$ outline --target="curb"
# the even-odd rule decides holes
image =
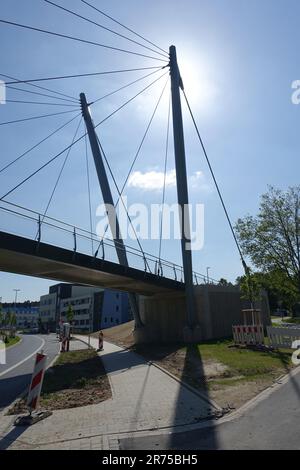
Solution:
[[[5,347],[5,351],[9,351],[8,350],[19,345],[23,342],[23,338],[19,338],[21,339],[16,343],[12,345],[7,347],[6,349]]]

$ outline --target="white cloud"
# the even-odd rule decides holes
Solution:
[[[128,184],[129,187],[142,189],[145,190],[159,190],[163,188],[164,184],[164,173],[162,172],[152,170],[144,173],[137,171],[133,172],[129,179]],[[176,187],[176,173],[175,169],[166,172],[166,187]]]
[[[159,190],[163,189],[164,181],[164,173],[159,171],[153,170],[145,172],[136,171],[132,173],[129,179],[128,184],[129,187],[148,191]],[[205,174],[201,171],[197,171],[190,177],[188,182],[190,189],[195,190],[199,190],[207,192],[212,192],[212,186],[206,182]],[[166,187],[176,187],[176,170],[172,169],[167,172],[166,177]]]

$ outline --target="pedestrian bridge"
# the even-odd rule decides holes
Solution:
[[[55,246],[4,232],[0,232],[0,270],[13,273],[61,281],[101,287],[146,295],[180,290],[184,291],[185,286],[183,282],[161,276],[134,268],[125,266],[109,261]]]

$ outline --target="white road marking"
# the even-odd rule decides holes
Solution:
[[[43,348],[45,344],[45,341],[41,338],[37,338],[39,339],[43,342],[42,343],[34,352],[24,359],[18,363],[1,373],[0,372],[0,377],[4,376],[5,375],[14,369],[18,367],[22,364],[28,360],[41,350],[41,348]]]

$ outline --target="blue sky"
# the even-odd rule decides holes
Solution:
[[[300,33],[298,25],[300,6],[296,0],[258,0],[156,1],[100,2],[90,0],[95,5],[167,50],[171,44],[175,44],[186,90],[232,219],[257,211],[260,197],[270,183],[282,189],[299,183],[299,131],[300,107],[291,103],[291,83],[300,77],[297,54]],[[159,65],[159,61],[121,53],[24,30],[0,24],[1,52],[1,73],[25,79]],[[211,277],[233,280],[243,272],[240,261],[188,114],[183,105],[190,192],[190,202],[205,204],[205,247],[193,255],[194,269],[204,273],[209,265]],[[153,88],[99,128],[99,134],[118,182],[121,186],[166,80],[162,78]],[[1,0],[1,18],[63,33],[142,53],[147,51],[70,15],[40,0]],[[49,210],[49,215],[85,228],[89,227],[87,188],[84,144],[80,143],[71,153],[59,186]],[[71,114],[0,127],[1,150],[0,161],[2,167],[75,115]],[[72,141],[79,117],[57,135],[5,172],[0,174],[1,196]],[[168,91],[164,97],[135,168],[140,173],[163,172],[168,102]],[[42,85],[76,97],[83,91],[93,100],[146,74],[145,71],[107,76],[42,83]],[[46,206],[63,161],[62,157],[6,199],[42,213]],[[9,302],[14,298],[13,288],[21,288],[19,299],[37,299],[54,282],[0,273],[0,297]],[[62,107],[8,103],[0,108],[0,122],[68,109]],[[99,121],[153,80],[155,75],[99,103],[92,108],[94,120]],[[130,34],[96,13],[79,0],[56,0],[62,5],[126,35]],[[130,202],[160,203],[162,191],[130,186],[125,192]],[[177,241],[163,243],[163,257],[181,264],[180,248]],[[101,199],[92,161],[90,157],[93,215]],[[8,89],[7,99],[45,101],[40,97]],[[1,211],[0,230],[18,231],[20,227],[17,222],[4,216]],[[158,242],[147,241],[142,243],[145,250],[158,255]],[[176,190],[171,184],[167,189],[166,203],[176,202]],[[175,168],[172,152],[169,157],[168,172]],[[35,227],[23,225],[22,230],[32,231]],[[192,183],[200,172],[197,184]]]

